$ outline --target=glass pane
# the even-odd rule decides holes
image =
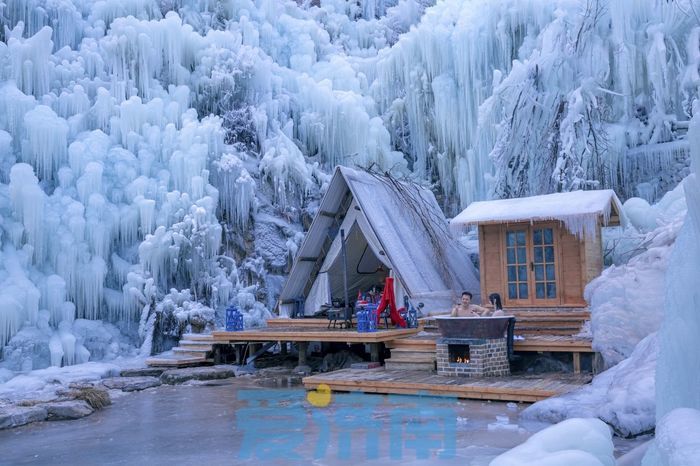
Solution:
[[[534,262],[536,263],[540,263],[544,262],[543,257],[543,248],[541,247],[535,247],[534,250]]]
[[[517,280],[516,273],[516,267],[514,266],[508,266],[508,281],[511,282],[515,281]]]
[[[526,263],[526,250],[524,247],[520,247],[517,249],[518,263]]]
[[[548,281],[554,281],[555,279],[555,266],[553,265],[548,265],[550,264],[546,265],[546,277]]]
[[[527,281],[527,266],[523,265],[518,267],[518,280],[521,281]]]
[[[509,299],[517,299],[517,285],[513,283],[512,283],[508,285],[508,289]]]
[[[506,235],[506,240],[507,246],[514,246],[515,244],[515,232],[507,232]]]
[[[515,263],[515,249],[513,248],[507,248],[507,262],[508,264],[512,264]]]
[[[545,284],[543,283],[537,283],[536,286],[536,298],[539,299],[544,299],[545,295]]]
[[[518,231],[517,234],[517,244],[522,246],[526,245],[526,233],[523,231]]]
[[[545,258],[546,262],[551,263],[555,262],[554,261],[554,250],[553,246],[548,246],[544,248],[545,250]]]
[[[527,299],[528,297],[528,288],[527,283],[520,283],[519,286],[519,298],[522,299]]]
[[[544,266],[542,265],[535,265],[534,270],[535,268],[535,280],[538,281],[544,281]]]
[[[536,244],[541,244],[542,242],[542,230],[538,229],[533,231],[533,243]]]
[[[543,229],[544,233],[544,243],[547,244],[553,244],[553,229],[549,228]]]
[[[547,289],[547,298],[550,299],[556,298],[556,287],[555,283],[547,283],[546,287]]]

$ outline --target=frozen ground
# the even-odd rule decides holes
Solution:
[[[79,421],[41,423],[0,432],[0,444],[13,446],[3,450],[2,464],[25,465],[60,464],[83,465],[99,463],[103,465],[142,463],[147,458],[150,466],[170,464],[243,464],[280,463],[272,458],[263,459],[264,450],[254,450],[248,460],[240,458],[246,441],[261,427],[265,427],[264,445],[281,441],[280,426],[294,441],[301,440],[302,444],[295,450],[304,463],[309,463],[318,447],[321,431],[328,434],[328,449],[312,464],[386,464],[394,461],[389,450],[396,437],[390,427],[380,430],[378,458],[367,460],[365,442],[367,429],[378,426],[392,426],[391,419],[415,412],[416,397],[390,397],[362,394],[354,401],[340,395],[326,408],[314,408],[304,401],[306,393],[300,388],[261,387],[251,378],[238,378],[210,385],[164,386],[120,397],[111,406]],[[455,455],[451,458],[418,460],[416,447],[427,445],[426,435],[414,442],[410,429],[416,425],[409,420],[402,424],[404,445],[400,450],[402,464],[487,465],[495,456],[521,443],[549,424],[519,420],[520,405],[434,398],[424,398],[425,406],[451,414],[456,436]],[[241,398],[252,393],[274,401],[285,409],[273,408],[274,415],[268,415],[265,408],[252,412]],[[352,432],[350,459],[340,459],[341,439]],[[358,410],[348,411],[348,405],[358,400],[365,407],[378,404],[366,418]],[[620,441],[616,446],[618,455],[632,448],[638,442]],[[328,421],[327,428],[318,429],[319,412]],[[237,427],[239,422],[247,422],[245,432]],[[287,383],[283,380],[269,384]]]

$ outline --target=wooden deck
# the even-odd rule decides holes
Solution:
[[[564,352],[593,353],[594,351],[591,346],[592,343],[590,339],[572,336],[550,335],[533,335],[520,339],[514,340],[514,351],[531,352]],[[400,346],[404,348],[409,347],[420,348],[426,350],[435,348],[435,342],[441,336],[435,332],[421,332],[420,334],[406,337],[388,342],[387,345],[389,348]]]
[[[591,376],[587,374],[562,374],[516,375],[505,377],[466,378],[441,376],[420,371],[394,371],[382,369],[363,370],[351,369],[344,369],[338,371],[305,377],[302,382],[307,390],[315,389],[321,384],[326,384],[334,391],[375,393],[382,394],[393,394],[454,396],[459,398],[523,402],[533,402],[560,395],[578,388],[591,381]]]
[[[218,331],[213,332],[213,340],[217,343],[244,342],[267,342],[271,341],[294,342],[334,342],[357,343],[379,343],[404,338],[417,334],[422,329],[390,329],[386,330],[380,329],[375,332],[367,333],[360,333],[355,330],[318,328],[311,326],[291,326],[285,327],[274,325],[267,328],[234,332]]]
[[[291,327],[297,327],[322,328],[324,329],[328,327],[329,320],[325,318],[301,318],[297,319],[283,318],[274,318],[266,320],[268,328]]]

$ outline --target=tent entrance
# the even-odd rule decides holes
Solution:
[[[389,274],[390,268],[387,258],[379,253],[380,248],[369,241],[357,222],[354,222],[346,236],[347,271],[348,295],[351,302],[357,296],[358,291],[365,292],[375,286],[379,289],[383,288],[384,280]],[[343,259],[339,247],[338,252],[332,260],[327,269],[331,299],[344,300],[343,279]]]

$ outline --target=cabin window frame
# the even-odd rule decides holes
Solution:
[[[504,303],[508,306],[537,306],[548,307],[561,304],[563,298],[564,290],[562,279],[562,269],[560,243],[560,225],[556,222],[536,222],[534,223],[520,223],[502,224],[500,230],[501,255],[502,259],[501,264],[502,283],[504,284]],[[510,232],[524,232],[525,232],[525,255],[527,297],[523,298],[521,274],[522,262],[518,256],[518,248],[515,249],[515,257],[513,257],[513,247],[508,244]],[[552,229],[552,242],[535,244],[535,230]],[[544,262],[535,263],[535,247],[543,247],[542,251]],[[537,283],[544,283],[544,298],[537,298]],[[552,284],[556,290],[553,298],[547,298],[547,284]],[[537,280],[536,269],[541,264],[544,280]],[[547,265],[553,266],[553,280],[547,279]],[[511,286],[515,282],[518,287],[515,299],[511,298]],[[552,252],[550,256],[545,253],[546,247],[552,247]],[[515,266],[515,276],[518,280],[513,280],[513,266]],[[510,261],[515,258],[515,262]]]

